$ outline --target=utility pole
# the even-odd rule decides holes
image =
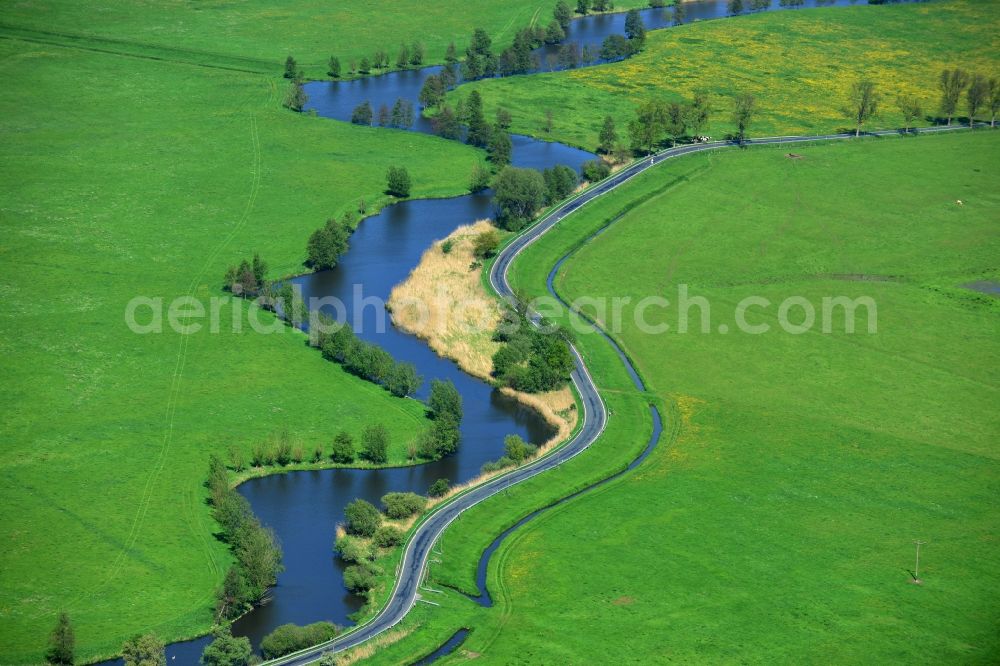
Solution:
[[[916,547],[916,553],[915,568],[913,573],[913,577],[911,582],[918,585],[922,584],[922,580],[919,577],[919,565],[920,547],[926,543],[926,541],[916,540],[912,543],[914,543]]]

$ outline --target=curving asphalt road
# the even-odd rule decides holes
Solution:
[[[581,427],[570,441],[547,455],[465,492],[440,507],[419,525],[409,541],[399,568],[397,581],[387,604],[374,618],[333,640],[272,661],[264,662],[268,666],[297,666],[314,663],[327,651],[337,652],[357,646],[390,629],[403,620],[419,597],[419,590],[433,546],[442,532],[466,510],[516,484],[560,465],[586,450],[602,434],[607,422],[607,412],[602,399],[578,351],[571,346],[576,365],[571,377],[583,402]],[[698,152],[737,147],[736,143],[727,140],[674,147],[641,160],[560,205],[502,249],[491,269],[490,282],[494,290],[505,299],[514,298],[507,276],[513,262],[520,253],[568,215],[648,169],[667,160]],[[853,139],[853,132],[823,135],[770,137],[748,141],[747,145],[769,145]],[[951,126],[921,129],[918,133],[932,133],[962,130],[968,127]],[[866,133],[861,136],[888,136],[901,134],[897,129]]]

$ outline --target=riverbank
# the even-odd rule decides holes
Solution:
[[[394,325],[423,340],[438,354],[454,361],[466,372],[489,382],[493,381],[493,356],[501,345],[493,340],[493,334],[501,321],[503,310],[498,300],[487,292],[483,284],[483,263],[475,254],[475,239],[486,233],[501,233],[488,220],[460,227],[445,238],[434,242],[404,282],[393,288],[388,304]],[[556,430],[543,447],[562,441],[571,433],[577,422],[576,401],[569,387],[546,393],[530,394],[506,388],[502,392],[540,413]]]

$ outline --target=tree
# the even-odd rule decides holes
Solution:
[[[358,71],[360,74],[367,75],[371,72],[371,63],[367,57],[362,57],[358,65]]]
[[[564,30],[558,20],[554,19],[547,26],[545,34],[545,43],[551,45],[557,44],[565,39],[566,35]]]
[[[509,135],[498,126],[493,132],[487,148],[489,159],[492,163],[498,167],[503,167],[511,162],[513,145]]]
[[[640,152],[651,153],[659,142],[667,127],[669,108],[663,101],[652,100],[646,102],[639,106],[636,112],[636,118],[629,123],[628,130],[631,143],[633,149]]]
[[[683,0],[678,0],[674,3],[673,16],[673,20],[676,25],[682,25],[686,19],[687,11]]]
[[[511,113],[505,107],[497,107],[495,123],[497,127],[503,130],[507,130],[511,127],[512,121]]]
[[[165,644],[153,634],[138,635],[125,642],[122,647],[122,655],[125,666],[166,666]]]
[[[607,154],[612,151],[618,139],[616,128],[613,117],[609,115],[605,117],[599,137],[599,144],[598,151]]]
[[[250,606],[249,599],[250,595],[243,577],[238,565],[230,566],[221,588],[217,591],[216,606],[216,617],[219,621],[234,619],[244,613]]]
[[[577,0],[576,8],[575,10],[577,14],[585,15],[589,13],[590,7],[590,0]]]
[[[428,496],[435,498],[441,497],[445,495],[450,491],[451,485],[447,478],[437,479],[434,483],[432,483],[428,491]]]
[[[855,125],[855,136],[860,136],[862,126],[867,121],[877,116],[880,97],[873,81],[865,79],[854,83],[850,95],[850,105],[848,109],[851,118]]]
[[[532,169],[524,169],[508,166],[503,169],[494,181],[495,194],[494,199],[498,214],[498,220],[503,227],[513,231],[520,230],[534,215],[544,203],[546,192],[545,182],[540,172]]]
[[[556,4],[553,11],[554,18],[560,25],[564,31],[568,28],[572,19],[572,11],[566,0],[559,0]]]
[[[286,624],[278,627],[261,641],[261,652],[266,659],[273,659],[315,645],[325,642],[335,637],[339,631],[337,627],[329,622],[318,622],[302,627],[292,624]]]
[[[389,109],[386,103],[380,105],[375,124],[385,127],[389,127],[391,118]]]
[[[363,499],[355,499],[345,507],[345,528],[348,533],[366,537],[371,537],[382,524],[382,515],[375,506]]]
[[[896,100],[896,105],[904,119],[904,132],[908,132],[915,122],[923,113],[919,98],[913,95],[899,95]]]
[[[728,5],[728,14],[732,16],[738,15],[744,12],[744,7],[743,0],[729,0]]]
[[[479,259],[486,259],[495,255],[500,243],[500,236],[496,229],[491,229],[478,235],[475,239],[473,245],[473,255]]]
[[[432,75],[425,80],[419,95],[419,101],[422,106],[426,108],[430,108],[437,107],[444,100],[446,89],[440,76]]]
[[[414,119],[414,113],[412,103],[404,98],[398,98],[394,105],[392,110],[390,123],[392,127],[401,128],[406,129],[412,127]]]
[[[468,131],[466,139],[466,143],[479,147],[486,147],[491,139],[492,131],[484,116],[481,95],[477,90],[473,90],[469,95],[466,105]]]
[[[585,162],[582,166],[583,177],[590,183],[595,183],[606,178],[610,175],[610,167],[603,159],[596,159]]]
[[[420,42],[414,42],[411,49],[409,64],[415,67],[420,67],[423,63],[425,52],[424,45]]]
[[[694,97],[693,101],[682,108],[683,122],[690,134],[694,136],[698,136],[703,128],[707,125],[712,110],[710,100],[707,94],[703,92],[697,92]]]
[[[462,128],[458,118],[454,110],[447,105],[444,105],[432,120],[433,129],[437,135],[447,139],[458,140],[461,136]]]
[[[390,373],[385,385],[393,395],[397,397],[403,397],[411,395],[417,391],[422,383],[422,377],[418,374],[415,366],[410,363],[396,363]]]
[[[756,109],[756,102],[755,97],[751,94],[739,94],[734,97],[734,103],[732,117],[732,122],[737,126],[737,133],[736,135],[739,146],[743,146],[746,141],[749,128],[752,122]]]
[[[506,436],[504,441],[505,451],[505,456],[517,464],[520,464],[537,453],[537,447],[527,443],[519,436],[515,434]]]
[[[299,78],[299,70],[295,59],[292,55],[288,55],[285,62],[284,73],[284,78],[293,80]]]
[[[390,439],[389,434],[387,429],[382,423],[366,426],[362,432],[362,448],[361,455],[368,460],[373,463],[379,464],[384,463],[388,460],[388,448]]]
[[[377,585],[377,581],[373,573],[368,566],[360,565],[353,565],[348,567],[344,572],[343,578],[345,586],[353,593],[358,594],[363,594]]]
[[[362,125],[372,125],[373,115],[372,107],[369,101],[366,101],[358,106],[352,111],[351,123]]]
[[[301,112],[308,100],[308,97],[304,90],[302,83],[297,80],[292,82],[287,91],[283,104],[287,108],[296,112]]]
[[[59,616],[55,627],[49,636],[49,647],[46,653],[46,660],[49,664],[58,665],[72,665],[74,661],[75,635],[67,613],[61,612]]]
[[[385,495],[381,498],[381,502],[385,510],[387,516],[392,519],[399,520],[408,518],[423,511],[426,506],[426,498],[411,492],[392,492]]]
[[[550,205],[562,200],[568,196],[575,190],[579,180],[576,171],[571,168],[564,165],[558,165],[543,171],[543,178],[546,184],[546,202]]]
[[[312,233],[307,243],[307,253],[306,266],[318,271],[331,269],[336,266],[340,257],[348,250],[348,241],[352,231],[349,222],[351,218],[346,215],[342,222],[332,218],[327,221],[324,227]]]
[[[342,431],[334,438],[331,459],[335,462],[343,464],[353,463],[355,455],[353,438],[346,431]]]
[[[340,78],[341,74],[341,64],[339,58],[331,56],[328,63],[328,75],[332,78]]]
[[[390,166],[386,173],[387,189],[387,194],[401,198],[405,198],[410,195],[411,185],[411,180],[408,172],[405,167]]]
[[[618,60],[629,56],[632,52],[632,45],[628,39],[621,35],[613,34],[605,38],[602,44],[600,54],[601,58],[607,60]]]
[[[248,666],[252,663],[253,653],[249,639],[245,637],[233,637],[229,625],[222,625],[213,632],[214,638],[213,642],[208,645],[203,652],[200,662],[203,666]]]
[[[559,66],[565,69],[571,69],[575,68],[579,65],[580,57],[579,48],[576,42],[571,42],[562,45],[558,52],[558,60]]]
[[[397,528],[389,525],[386,525],[379,528],[376,532],[373,538],[374,544],[380,548],[391,548],[399,545],[403,542],[404,536],[403,532]]]
[[[962,92],[968,87],[970,78],[966,71],[956,68],[954,69],[946,69],[941,72],[939,83],[939,87],[941,91],[941,112],[946,118],[949,127],[957,109]]]
[[[969,120],[969,126],[973,128],[976,115],[988,104],[990,96],[990,84],[986,77],[978,73],[973,75],[966,95],[967,101],[967,109]]]
[[[431,415],[436,419],[445,416],[450,416],[457,422],[461,421],[463,414],[462,397],[452,381],[448,380],[432,380],[430,396],[428,402],[428,407]]]
[[[237,559],[241,563],[250,598],[255,602],[264,598],[268,588],[275,584],[278,575],[282,570],[282,552],[273,530],[262,527],[254,518],[242,526],[234,538],[234,553]]]
[[[991,78],[988,83],[989,87],[989,94],[987,104],[991,114],[991,127],[995,127],[996,123],[996,117],[1000,111],[1000,79],[996,78]]]
[[[408,46],[404,43],[402,43],[396,61],[396,65],[397,69],[405,69],[409,65],[410,57],[410,51]]]
[[[489,187],[490,172],[479,163],[476,163],[473,168],[470,178],[470,192],[475,193],[485,190]]]
[[[637,51],[641,49],[646,38],[646,30],[641,15],[637,9],[632,9],[627,13],[625,23],[625,35],[634,45],[633,50]]]

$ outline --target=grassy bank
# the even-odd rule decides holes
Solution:
[[[3,535],[7,542],[0,568],[1,662],[37,663],[58,611],[68,611],[76,629],[79,658],[113,654],[127,636],[150,629],[168,640],[195,635],[210,626],[214,590],[228,565],[228,552],[214,537],[202,487],[209,453],[251,444],[285,429],[309,451],[344,428],[356,436],[368,422],[384,421],[392,433],[391,462],[404,462],[407,445],[425,425],[422,405],[350,376],[306,346],[304,336],[284,328],[268,336],[253,332],[243,306],[240,332],[232,331],[233,303],[221,305],[221,332],[179,336],[166,325],[164,334],[134,335],[124,323],[125,305],[134,297],[218,297],[225,267],[258,250],[270,264],[272,277],[301,270],[307,236],[330,216],[354,207],[359,198],[383,203],[384,173],[389,164],[407,164],[414,179],[414,197],[459,194],[479,154],[464,146],[410,133],[360,128],[294,114],[279,108],[284,84],[271,77],[7,40],[0,43],[5,90],[0,102],[5,147],[0,163],[0,205],[7,235],[0,249],[0,283],[5,302],[2,327],[6,390],[2,398]]]
[[[537,22],[548,25],[556,0],[513,0],[475,2],[474,12],[464,0],[436,0],[432,3],[412,1],[376,4],[366,0],[339,0],[335,3],[318,0],[298,0],[277,5],[266,0],[251,0],[236,4],[218,1],[199,3],[122,0],[100,3],[81,3],[70,0],[28,0],[6,6],[0,18],[0,35],[7,31],[39,42],[82,42],[81,47],[128,52],[144,57],[204,63],[214,66],[280,74],[286,55],[293,54],[308,77],[327,78],[327,61],[332,55],[341,58],[345,73],[349,61],[373,56],[377,50],[385,50],[394,64],[401,43],[422,42],[426,50],[425,63],[441,63],[452,40],[463,54],[474,28],[483,27],[500,48],[512,42],[517,29]],[[643,0],[618,0],[618,9],[646,6]]]
[[[881,115],[872,126],[903,127],[902,117],[893,102],[900,93],[918,96],[926,114],[938,112],[937,78],[944,67],[960,67],[992,76],[998,67],[1000,5],[964,0],[942,2],[829,8],[767,13],[693,24],[649,33],[645,51],[628,61],[570,71],[483,81],[465,85],[451,94],[451,101],[476,89],[482,94],[488,116],[498,104],[511,110],[514,131],[595,149],[605,115],[614,117],[621,138],[627,143],[627,126],[638,103],[655,98],[676,101],[690,98],[698,91],[708,92],[715,110],[706,133],[719,138],[734,129],[730,122],[732,95],[751,92],[757,99],[758,113],[750,134],[767,135],[797,133],[816,134],[851,127],[844,111],[852,84],[864,76],[876,81],[883,95]],[[546,112],[552,112],[552,131],[546,132]]]
[[[460,662],[472,652],[491,663],[671,659],[682,661],[987,661],[997,651],[995,552],[998,466],[995,369],[1000,361],[996,300],[957,287],[973,279],[995,278],[998,134],[984,134],[799,147],[797,161],[772,148],[688,158],[658,168],[585,209],[518,259],[520,285],[539,294],[538,272],[633,202],[637,206],[568,262],[556,282],[565,296],[676,296],[675,286],[684,282],[713,306],[711,333],[649,335],[638,332],[627,309],[620,339],[656,395],[675,408],[680,431],[637,472],[600,493],[583,497],[521,528],[496,555],[491,577],[503,600],[470,636]],[[752,294],[777,302],[792,295],[818,302],[823,295],[871,296],[878,303],[878,334],[818,333],[720,334],[717,329],[737,302]],[[909,584],[914,539],[926,539],[920,586]],[[452,543],[476,540],[476,526],[459,525],[447,535]],[[831,276],[896,276],[893,281],[855,281]],[[734,184],[752,181],[755,188],[740,198]],[[776,323],[774,307],[751,321]],[[678,175],[690,178],[659,194]]]

